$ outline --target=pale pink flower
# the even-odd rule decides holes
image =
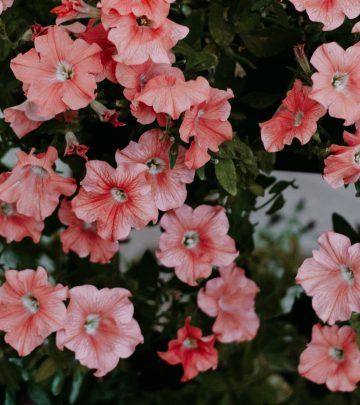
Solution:
[[[212,328],[213,333],[217,335],[217,340],[224,343],[249,341],[255,338],[259,327],[259,319],[255,312],[255,296],[260,291],[256,284],[245,276],[245,271],[234,264],[219,268],[220,276],[207,281],[205,287],[200,290],[198,294],[198,307],[208,315],[217,318]]]
[[[207,80],[200,76],[195,80],[185,81],[177,76],[162,74],[151,79],[148,82],[136,98],[135,101],[140,102],[152,107],[156,113],[164,113],[169,115],[175,120],[179,118],[181,114],[195,105],[199,105],[208,99],[210,94],[210,86]]]
[[[360,33],[360,22],[359,22],[357,23],[353,26],[353,27],[351,32],[354,33]]]
[[[227,91],[211,88],[208,99],[200,104],[192,106],[184,115],[183,121],[179,129],[181,138],[184,142],[189,143],[191,137],[194,137],[198,148],[203,149],[203,154],[207,153],[208,149],[214,152],[218,151],[221,144],[232,139],[232,127],[228,119],[231,112],[231,107],[228,100],[234,97],[232,90],[227,88]],[[192,167],[192,163],[196,161],[192,155],[193,152],[198,150],[194,148],[186,152],[186,163],[188,167],[197,169],[199,166]],[[207,161],[210,160],[210,155],[207,154]]]
[[[50,10],[50,12],[57,15],[56,24],[61,24],[68,21],[75,19],[92,18],[100,18],[100,10],[96,8],[89,5],[82,0],[61,0],[62,5],[56,7]]]
[[[354,46],[350,47],[345,50],[339,46],[336,42],[332,42],[319,46],[312,56],[310,62],[319,71],[312,75],[313,87],[309,97],[317,101],[328,109],[329,115],[336,118],[340,118],[345,120],[345,125],[350,125],[360,119],[360,46]]]
[[[159,357],[171,365],[181,364],[183,368],[184,373],[181,379],[182,383],[188,381],[194,378],[200,373],[204,372],[210,369],[216,369],[218,364],[218,351],[214,346],[216,339],[216,335],[210,335],[203,338],[201,329],[190,325],[191,317],[187,317],[185,321],[185,326],[177,331],[177,339],[171,340],[168,344],[168,350],[165,352],[158,352]]]
[[[187,195],[186,184],[193,182],[195,172],[187,168],[184,163],[185,148],[179,146],[179,150],[177,160],[174,168],[170,169],[169,155],[172,143],[166,135],[160,129],[154,129],[144,133],[140,138],[138,143],[131,141],[128,146],[116,154],[116,160],[118,164],[125,163],[139,163],[145,165],[147,170],[145,174],[147,183],[151,185],[153,198],[158,209],[165,211],[182,206],[184,203]]]
[[[89,261],[95,263],[108,263],[114,255],[118,252],[119,248],[118,243],[113,241],[103,239],[98,235],[97,230],[96,223],[87,223],[77,218],[71,207],[71,203],[67,200],[63,200],[60,206],[58,213],[59,219],[63,224],[68,226],[68,228],[60,233],[60,238],[63,250],[67,254],[70,250],[76,253],[80,257],[82,258],[90,256]]]
[[[88,223],[97,222],[97,227],[99,235],[105,239],[122,240],[127,238],[132,227],[138,229],[142,229],[151,221],[156,221],[158,216],[158,211],[152,198],[151,185],[147,183],[144,172],[148,169],[145,165],[136,164],[134,165],[125,164],[119,165],[116,170],[106,162],[93,160],[86,163],[87,171],[86,176],[82,182],[82,186],[79,193],[72,201],[73,209],[77,217]]]
[[[166,213],[162,218],[160,224],[165,231],[161,236],[160,240],[159,249],[156,254],[161,264],[167,267],[174,267],[177,276],[181,281],[195,287],[197,279],[209,277],[212,271],[212,266],[225,266],[231,264],[238,255],[235,245],[235,241],[231,237],[227,235],[229,228],[229,223],[223,207],[217,206],[200,205],[194,211],[189,205],[184,205],[177,209]]]
[[[16,153],[18,160],[10,175],[0,186],[0,199],[4,202],[16,204],[16,208],[19,213],[33,218],[37,221],[43,220],[54,212],[58,204],[60,195],[70,196],[76,191],[76,183],[74,178],[65,178],[56,173],[52,167],[58,157],[57,150],[51,145],[45,153],[34,155],[34,148],[28,154],[22,151]]]
[[[305,350],[301,355],[298,370],[301,375],[311,381],[318,384],[326,384],[329,390],[334,391],[352,391],[356,389],[356,385],[360,380],[360,370],[359,366],[360,358],[360,353],[356,341],[356,335],[354,331],[351,327],[347,326],[340,327],[336,326],[322,326],[315,324],[312,330],[312,339]]]
[[[22,138],[29,133],[40,127],[44,122],[54,118],[54,116],[39,116],[39,107],[34,103],[27,100],[19,105],[7,108],[4,111],[5,122],[9,123],[12,129],[18,138]]]
[[[187,27],[178,24],[166,18],[159,27],[155,27],[152,21],[145,16],[137,17],[133,14],[119,17],[117,26],[109,31],[108,39],[116,46],[118,54],[113,58],[118,62],[130,65],[133,65],[145,63],[149,58],[156,63],[164,63],[171,64],[172,60],[168,52],[176,45],[178,41],[186,37],[189,31]]]
[[[5,10],[13,5],[14,0],[0,0],[0,16]]]
[[[360,177],[360,128],[359,127],[354,135],[344,130],[343,136],[345,143],[349,146],[343,146],[334,144],[330,146],[331,155],[325,159],[324,179],[334,188],[338,188],[347,184],[355,183]]]
[[[311,21],[323,23],[323,30],[326,31],[333,30],[339,27],[344,22],[345,16],[351,19],[357,17],[360,13],[360,5],[357,1],[351,0],[290,0],[298,11],[306,11]]]
[[[309,98],[309,93],[312,91],[310,87],[302,85],[301,81],[297,79],[294,84],[293,88],[288,92],[286,98],[282,101],[282,105],[272,118],[266,122],[260,123],[261,132],[261,136],[265,149],[269,152],[274,152],[282,150],[285,145],[290,145],[296,137],[302,145],[308,143],[317,130],[317,123],[320,118],[325,115],[326,109],[319,103]]]
[[[352,245],[350,239],[343,235],[332,232],[327,232],[320,237],[318,241],[320,248],[313,251],[313,257],[305,260],[298,271],[296,282],[302,286],[306,294],[313,298],[311,302],[316,313],[323,322],[327,322],[332,325],[337,321],[345,321],[350,319],[352,312],[360,312],[360,243]]]
[[[28,100],[34,102],[40,109],[39,116],[52,116],[70,109],[75,110],[86,107],[95,97],[96,84],[95,75],[100,73],[103,69],[100,58],[101,48],[96,44],[90,45],[82,39],[72,40],[63,28],[58,26],[53,26],[48,28],[47,34],[35,38],[35,47],[24,54],[20,54],[11,61],[11,67],[17,79],[23,82],[26,87],[26,93]]]
[[[137,345],[144,342],[138,323],[133,318],[134,308],[129,299],[131,295],[129,291],[121,288],[103,289],[99,290],[90,284],[70,289],[70,301],[67,311],[67,318],[63,329],[57,332],[57,345],[61,350],[65,347],[70,350],[75,352],[76,359],[83,365],[91,369],[96,369],[95,376],[101,378],[116,367],[120,359],[126,359],[132,355]]]
[[[0,330],[6,332],[5,337],[5,342],[12,346],[18,352],[19,356],[26,356],[42,343],[51,333],[56,331],[63,327],[66,319],[66,308],[63,302],[67,298],[68,290],[60,284],[53,286],[48,282],[48,276],[46,270],[39,266],[36,271],[27,269],[22,271],[8,270],[5,273],[5,282],[0,288]]]

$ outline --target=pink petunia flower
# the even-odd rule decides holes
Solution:
[[[195,139],[197,148],[193,148],[186,152],[185,160],[188,167],[195,169],[200,168],[195,163],[197,159],[191,155],[195,152],[196,154],[198,148],[203,149],[202,155],[208,154],[206,162],[210,160],[210,155],[206,152],[209,149],[214,152],[218,151],[221,144],[232,139],[232,126],[228,120],[231,111],[231,107],[228,100],[234,97],[233,93],[231,89],[227,89],[227,91],[211,88],[209,94],[209,98],[200,104],[192,106],[184,115],[183,121],[179,129],[181,138],[184,142],[189,143],[192,136]]]
[[[93,160],[86,163],[87,173],[83,181],[81,182],[82,186],[79,193],[72,201],[73,209],[77,217],[88,223],[97,222],[98,233],[103,239],[122,240],[127,238],[132,227],[138,229],[142,229],[151,221],[157,221],[158,211],[152,198],[151,185],[147,183],[144,172],[147,170],[147,166],[138,164],[134,165],[123,164],[119,165],[117,169],[112,168],[107,162]]]
[[[23,82],[27,88],[26,93],[28,100],[34,102],[40,109],[39,116],[52,116],[70,109],[75,110],[86,107],[95,97],[96,84],[95,75],[100,73],[103,69],[100,58],[101,48],[96,44],[90,45],[82,39],[72,40],[63,28],[58,26],[53,26],[48,28],[47,34],[35,38],[35,47],[24,54],[20,54],[11,61],[11,67],[17,79]]]
[[[350,239],[343,235],[332,232],[327,232],[318,239],[320,249],[313,251],[313,257],[305,260],[298,271],[296,282],[304,288],[306,294],[313,298],[312,303],[314,309],[316,313],[323,322],[327,322],[332,325],[337,321],[345,321],[350,319],[352,312],[360,312],[360,244],[351,245]]]
[[[18,138],[21,138],[40,127],[44,122],[54,118],[54,116],[43,116],[43,117],[39,115],[39,107],[34,103],[27,100],[19,105],[7,108],[4,111],[5,122],[9,123],[12,129]]]
[[[130,357],[138,344],[143,343],[143,338],[138,324],[133,318],[134,308],[129,299],[131,295],[129,291],[121,288],[103,289],[99,290],[90,284],[70,289],[70,301],[67,311],[67,318],[64,328],[57,333],[57,345],[61,350],[65,347],[70,350],[75,352],[75,357],[83,365],[91,369],[96,369],[95,376],[102,377],[115,368],[120,360]]]
[[[153,198],[158,209],[164,211],[179,207],[183,205],[187,195],[186,184],[193,182],[195,172],[187,168],[184,163],[185,149],[180,146],[176,163],[173,169],[170,168],[169,154],[172,144],[168,137],[159,129],[154,129],[144,133],[140,138],[138,143],[131,141],[127,147],[116,153],[116,160],[119,165],[122,163],[138,163],[146,165],[147,171],[145,175],[147,182],[151,185]]]
[[[298,138],[302,145],[308,143],[317,130],[317,123],[320,118],[325,115],[326,109],[319,103],[309,98],[309,93],[312,91],[310,87],[302,85],[301,81],[297,79],[294,84],[293,88],[288,92],[286,98],[282,101],[282,105],[272,118],[266,122],[260,123],[261,132],[261,136],[265,149],[269,152],[276,152],[282,150],[285,145],[290,145],[294,138]]]
[[[18,160],[10,175],[4,182],[0,184],[0,200],[9,203],[15,203],[17,211],[21,214],[32,217],[37,221],[40,221],[51,215],[58,205],[60,195],[70,196],[76,191],[76,181],[72,178],[65,178],[56,173],[52,167],[58,157],[57,151],[54,147],[50,146],[46,152],[35,156],[33,148],[28,155],[22,151],[16,153]]]
[[[152,107],[156,113],[164,113],[169,115],[175,120],[179,118],[182,113],[194,106],[202,103],[208,99],[210,94],[210,86],[207,80],[200,76],[195,80],[185,81],[177,76],[162,74],[151,79],[135,99],[135,101],[140,102]]]
[[[313,87],[309,97],[317,101],[328,109],[330,116],[346,120],[344,125],[350,125],[360,119],[360,46],[354,46],[350,47],[345,50],[339,46],[336,42],[332,42],[319,46],[312,56],[310,62],[319,71],[312,75]]]
[[[90,255],[90,261],[94,263],[108,263],[119,249],[118,243],[101,238],[97,232],[96,223],[87,223],[77,218],[71,207],[71,203],[67,200],[63,200],[60,206],[58,213],[59,219],[63,224],[68,226],[68,228],[60,233],[60,238],[63,250],[67,254],[70,250],[76,253],[79,257],[83,258]]]
[[[323,30],[326,31],[333,30],[341,26],[346,16],[351,19],[358,17],[360,13],[360,5],[357,1],[347,0],[290,0],[298,11],[306,11],[311,21],[323,23]]]
[[[10,8],[13,4],[14,0],[0,0],[0,15],[8,8]]]
[[[259,327],[259,319],[255,312],[255,296],[260,290],[256,284],[245,276],[245,271],[233,264],[219,268],[220,276],[207,281],[206,286],[199,291],[198,296],[198,307],[208,315],[217,318],[212,328],[213,333],[217,335],[217,340],[224,343],[239,342],[248,341],[254,339]]]
[[[354,33],[360,33],[360,22],[359,22],[357,23],[353,26],[353,27],[351,32]]]
[[[77,155],[81,157],[85,160],[86,160],[87,162],[88,158],[86,154],[88,152],[89,148],[89,147],[83,144],[80,144],[76,137],[74,133],[70,131],[69,131],[65,134],[66,146],[64,156]]]
[[[50,10],[50,12],[57,15],[56,24],[61,24],[68,21],[75,19],[91,18],[95,18],[95,19],[100,17],[100,10],[96,8],[89,5],[82,0],[61,0],[62,5],[56,7]]]
[[[337,326],[321,326],[318,324],[313,326],[312,333],[312,339],[305,350],[301,355],[298,370],[301,375],[311,381],[318,384],[326,384],[329,390],[334,391],[352,391],[356,389],[356,385],[360,380],[360,370],[359,366],[360,358],[360,353],[356,343],[356,335],[353,329],[347,325],[340,328]]]
[[[153,22],[145,16],[137,17],[133,14],[119,17],[116,27],[111,29],[107,38],[116,46],[118,54],[113,58],[118,62],[129,65],[133,65],[145,63],[149,58],[156,63],[164,63],[171,64],[172,61],[169,52],[179,41],[187,36],[189,29],[166,18],[158,27],[154,26]]]
[[[67,297],[68,289],[60,284],[53,286],[48,282],[48,276],[46,270],[39,266],[36,271],[27,269],[22,271],[8,270],[5,273],[5,282],[0,288],[0,330],[5,331],[5,342],[12,346],[18,352],[19,356],[26,356],[42,343],[51,333],[56,331],[63,327],[66,319],[66,308],[63,302]]]
[[[166,213],[162,218],[160,224],[165,231],[161,236],[160,240],[159,249],[156,254],[161,264],[167,267],[174,267],[177,276],[181,281],[195,287],[197,279],[209,277],[212,271],[212,266],[226,266],[232,263],[238,255],[236,249],[234,240],[227,235],[229,228],[229,223],[225,213],[225,209],[220,206],[215,206],[201,205],[193,210],[189,205],[184,205],[177,209]]]
[[[334,144],[330,146],[330,150],[333,154],[325,159],[324,179],[334,188],[338,188],[347,184],[355,183],[360,177],[360,128],[359,127],[354,135],[344,130],[343,136],[345,143],[349,146],[343,146]]]
[[[100,120],[100,121],[109,123],[113,126],[116,127],[121,127],[126,125],[118,119],[119,113],[115,110],[113,109],[111,110],[107,108],[103,104],[96,100],[94,100],[90,105],[90,106],[97,114]]]
[[[185,326],[177,331],[177,339],[171,340],[168,344],[168,350],[165,352],[158,352],[159,357],[171,365],[181,364],[183,368],[184,373],[181,379],[182,383],[188,381],[196,377],[199,373],[204,372],[210,369],[216,369],[218,364],[218,351],[214,346],[216,339],[216,335],[210,335],[203,338],[201,329],[190,325],[191,317],[187,317],[185,321]]]

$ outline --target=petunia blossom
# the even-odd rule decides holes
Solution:
[[[145,174],[146,180],[151,186],[153,198],[158,209],[164,211],[179,207],[183,205],[187,195],[186,184],[193,182],[195,172],[187,168],[184,163],[185,149],[179,145],[178,156],[175,165],[171,170],[169,156],[172,143],[168,137],[159,129],[154,129],[144,133],[140,138],[138,143],[131,141],[128,146],[116,154],[116,160],[118,164],[125,163],[138,163],[146,165],[147,171]]]
[[[328,109],[329,115],[336,118],[345,119],[345,125],[351,125],[360,119],[360,46],[354,46],[350,47],[345,50],[335,42],[331,42],[318,47],[312,56],[310,62],[318,71],[312,75],[313,85],[312,90],[309,97],[318,102]]]
[[[76,183],[74,178],[65,178],[56,173],[52,167],[58,157],[57,150],[51,145],[45,153],[34,155],[34,148],[28,154],[22,151],[16,153],[18,160],[8,177],[4,182],[0,184],[0,200],[4,202],[16,205],[16,209],[19,213],[33,218],[37,221],[41,221],[52,214],[58,205],[60,195],[70,196],[76,191]]]
[[[118,243],[113,241],[103,239],[98,235],[97,230],[96,223],[87,223],[77,218],[72,209],[71,204],[68,200],[63,200],[58,211],[58,215],[61,222],[69,227],[60,233],[60,238],[63,250],[67,254],[70,250],[76,253],[79,257],[83,258],[89,256],[90,262],[97,263],[108,263],[114,255],[118,252],[119,248]]]
[[[157,257],[162,265],[175,268],[175,273],[180,280],[195,287],[197,279],[209,277],[212,271],[212,266],[225,266],[231,264],[238,255],[236,249],[234,240],[227,235],[229,228],[229,223],[223,207],[219,206],[200,205],[194,211],[189,205],[183,205],[181,208],[167,212],[162,218],[160,224],[165,231],[160,238],[159,250],[156,253]]]
[[[140,102],[152,107],[156,113],[164,113],[169,115],[175,120],[179,118],[181,114],[193,106],[201,104],[209,98],[210,94],[210,86],[207,80],[200,76],[194,80],[186,81],[176,76],[165,74],[163,74],[150,79],[139,95],[135,99],[135,101]]]
[[[156,221],[158,216],[158,211],[152,198],[151,185],[147,183],[144,172],[148,169],[145,165],[133,165],[125,164],[119,165],[116,170],[106,162],[93,160],[86,163],[87,171],[86,176],[81,183],[82,187],[79,193],[72,201],[73,209],[77,217],[88,223],[97,222],[97,229],[100,236],[105,239],[119,240],[123,240],[127,238],[132,227],[138,229],[142,229],[151,221]]]
[[[6,332],[5,337],[5,342],[12,346],[18,352],[19,356],[25,356],[32,352],[36,347],[40,346],[49,335],[63,327],[66,319],[66,308],[63,302],[67,297],[68,289],[60,284],[53,286],[48,282],[48,276],[46,270],[39,266],[36,271],[28,269],[20,271],[14,270],[7,270],[5,273],[5,282],[0,288],[0,330]]]
[[[168,344],[168,350],[165,352],[158,352],[159,357],[171,365],[181,364],[183,368],[184,373],[181,379],[182,383],[188,381],[194,378],[200,373],[204,372],[210,369],[216,369],[218,364],[218,351],[214,346],[216,339],[216,335],[210,335],[203,338],[201,329],[190,325],[191,317],[187,317],[185,321],[185,326],[177,331],[177,339],[171,340]]]
[[[128,15],[119,17],[118,25],[110,30],[108,38],[117,48],[117,55],[113,57],[117,62],[133,65],[145,63],[149,58],[156,63],[164,63],[171,64],[172,61],[169,52],[178,42],[187,36],[189,29],[166,18],[159,27],[155,27],[152,21],[145,16],[138,17],[133,14]]]
[[[233,264],[219,268],[220,276],[207,281],[206,286],[199,291],[197,300],[199,308],[208,315],[217,318],[212,328],[213,333],[216,334],[219,341],[224,343],[248,341],[254,339],[259,327],[259,319],[255,312],[255,296],[260,291],[257,285],[251,280],[245,276],[245,271]]]
[[[294,84],[293,88],[288,92],[286,98],[282,101],[282,105],[271,119],[260,124],[261,132],[261,136],[265,149],[269,152],[274,152],[282,150],[285,145],[290,145],[296,137],[303,145],[308,143],[317,130],[317,123],[320,118],[325,115],[326,109],[316,101],[309,98],[309,93],[312,91],[310,87],[302,85],[301,81],[297,79]]]
[[[329,147],[331,155],[325,159],[324,179],[334,188],[338,188],[347,184],[355,183],[360,177],[360,129],[359,127],[354,135],[344,130],[343,137],[347,146],[338,145],[334,144]]]
[[[354,330],[349,326],[322,326],[315,324],[312,330],[312,338],[307,347],[301,355],[298,370],[301,375],[311,381],[318,384],[326,384],[327,388],[332,391],[342,391],[347,392],[354,391],[358,382],[360,381],[360,370],[359,366],[360,358],[360,353],[356,341],[356,335]]]
[[[298,11],[306,11],[311,21],[323,23],[323,30],[326,31],[333,30],[339,27],[343,24],[345,17],[352,19],[358,17],[360,13],[360,5],[357,1],[347,0],[290,0]]]
[[[207,154],[207,161],[210,161],[210,156],[207,152],[209,148],[213,153],[218,151],[221,144],[232,139],[232,126],[228,120],[231,111],[231,107],[228,100],[235,97],[231,89],[223,90],[210,88],[209,98],[200,104],[192,106],[189,110],[185,112],[183,120],[179,130],[181,138],[184,142],[189,143],[191,137],[194,137],[197,147],[203,150],[202,155]],[[195,165],[196,159],[191,155],[198,149],[192,148],[185,153],[186,165],[191,168],[196,169],[200,166]]]
[[[57,15],[56,24],[61,24],[68,21],[75,19],[92,18],[100,18],[100,10],[88,4],[82,0],[61,0],[61,5],[57,6],[50,10],[50,12]]]
[[[72,40],[68,33],[60,26],[50,26],[46,34],[35,38],[35,47],[24,54],[20,54],[11,61],[11,67],[17,79],[23,82],[26,87],[26,95],[29,101],[34,102],[39,108],[39,116],[52,116],[70,109],[75,110],[86,107],[95,98],[96,82],[95,75],[101,73],[103,69],[100,57],[101,48],[96,44],[89,44],[81,39]]]
[[[133,317],[134,309],[129,299],[131,295],[128,290],[121,288],[103,289],[99,290],[91,285],[85,285],[73,288],[69,291],[70,301],[67,311],[67,318],[63,329],[57,332],[57,345],[61,350],[65,347],[74,352],[77,360],[83,365],[91,369],[95,369],[95,377],[101,377],[105,375],[116,367],[120,359],[126,359],[132,355],[137,345],[144,342],[138,323]]]
[[[352,312],[360,312],[360,243],[352,245],[350,239],[343,235],[332,232],[328,232],[320,236],[318,240],[320,248],[313,251],[313,257],[305,260],[298,271],[296,282],[302,286],[306,294],[313,298],[312,305],[316,313],[323,322],[333,324],[337,321],[345,321],[350,319]]]
[[[10,8],[13,4],[14,0],[0,0],[0,15],[8,8]]]

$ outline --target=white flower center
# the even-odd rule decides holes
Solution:
[[[339,91],[343,90],[346,86],[348,82],[349,77],[347,73],[340,72],[336,72],[333,77],[331,83],[335,90]]]
[[[94,335],[96,332],[99,326],[100,322],[100,316],[96,314],[89,314],[86,318],[84,326],[86,334]]]
[[[122,203],[127,201],[127,196],[124,190],[116,188],[113,188],[111,191],[112,196],[117,202]]]
[[[356,164],[360,165],[360,151],[359,151],[357,152],[356,152],[354,156],[354,160]]]
[[[294,122],[294,126],[297,127],[299,127],[301,125],[303,117],[304,117],[304,113],[302,111],[298,111],[295,116]]]
[[[90,223],[84,222],[82,226],[84,230],[93,230],[95,226],[94,223]]]
[[[160,173],[164,170],[166,166],[165,162],[161,159],[156,157],[154,157],[145,164],[149,167],[149,168],[148,172],[153,175],[156,175]]]
[[[198,245],[199,241],[199,236],[198,232],[194,231],[187,231],[184,236],[182,242],[184,246],[190,249],[195,247]]]
[[[344,351],[342,349],[335,347],[333,347],[329,349],[329,355],[339,362],[343,361],[344,359]]]
[[[203,109],[200,109],[197,114],[197,117],[200,118],[204,116],[205,112]]]
[[[62,61],[58,62],[56,70],[56,76],[57,80],[61,82],[65,81],[70,80],[73,78],[73,66],[69,63],[65,61]]]
[[[340,268],[341,274],[344,280],[349,284],[353,284],[354,282],[354,274],[352,270],[349,267],[345,265],[341,265]]]
[[[34,314],[38,312],[39,306],[38,300],[30,293],[25,295],[22,298],[22,302],[24,306],[30,313]]]
[[[46,177],[48,175],[48,171],[44,168],[41,166],[35,165],[31,167],[32,172],[37,175],[41,177]]]
[[[196,349],[198,346],[197,340],[195,339],[190,338],[186,338],[183,343],[183,347],[187,349]]]
[[[3,215],[8,217],[12,215],[14,211],[12,204],[4,203],[1,206],[1,208]]]

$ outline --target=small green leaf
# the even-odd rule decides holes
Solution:
[[[35,383],[39,383],[49,378],[55,374],[57,370],[57,365],[53,359],[49,357],[41,364],[36,373],[35,378]]]
[[[201,181],[204,181],[206,179],[205,170],[205,166],[202,166],[202,167],[196,170],[196,173],[198,177]]]
[[[237,180],[236,169],[234,163],[231,159],[220,159],[218,164],[215,165],[215,172],[217,179],[222,187],[230,194],[234,196],[237,194]]]
[[[84,379],[84,374],[79,370],[81,369],[76,369],[74,373],[71,390],[70,394],[69,399],[70,404],[74,404],[78,398],[82,384]]]
[[[65,381],[65,377],[63,372],[61,371],[59,371],[54,377],[51,386],[51,392],[56,396],[60,394],[64,385]]]
[[[29,389],[29,396],[32,401],[37,405],[51,405],[51,401],[48,395],[44,389],[39,385],[31,385]]]
[[[171,146],[169,153],[170,168],[172,169],[175,167],[178,156],[178,145],[179,144],[175,143]]]
[[[288,181],[282,180],[280,181],[279,181],[274,185],[270,188],[269,193],[272,194],[278,194],[285,190],[287,188],[291,186],[295,189],[299,188],[295,185],[295,180],[294,180],[290,182]]]
[[[350,238],[350,239],[353,244],[356,243],[360,242],[360,236],[344,218],[338,214],[334,213],[332,217],[333,228],[335,232],[342,234]]]
[[[218,45],[222,46],[226,46],[230,44],[234,38],[234,34],[232,25],[228,17],[227,12],[221,4],[216,4],[211,7],[209,17],[209,29],[212,36],[214,40]]]
[[[285,200],[282,194],[279,194],[277,198],[275,200],[270,208],[266,213],[268,215],[272,215],[282,208],[284,206],[285,202]]]

